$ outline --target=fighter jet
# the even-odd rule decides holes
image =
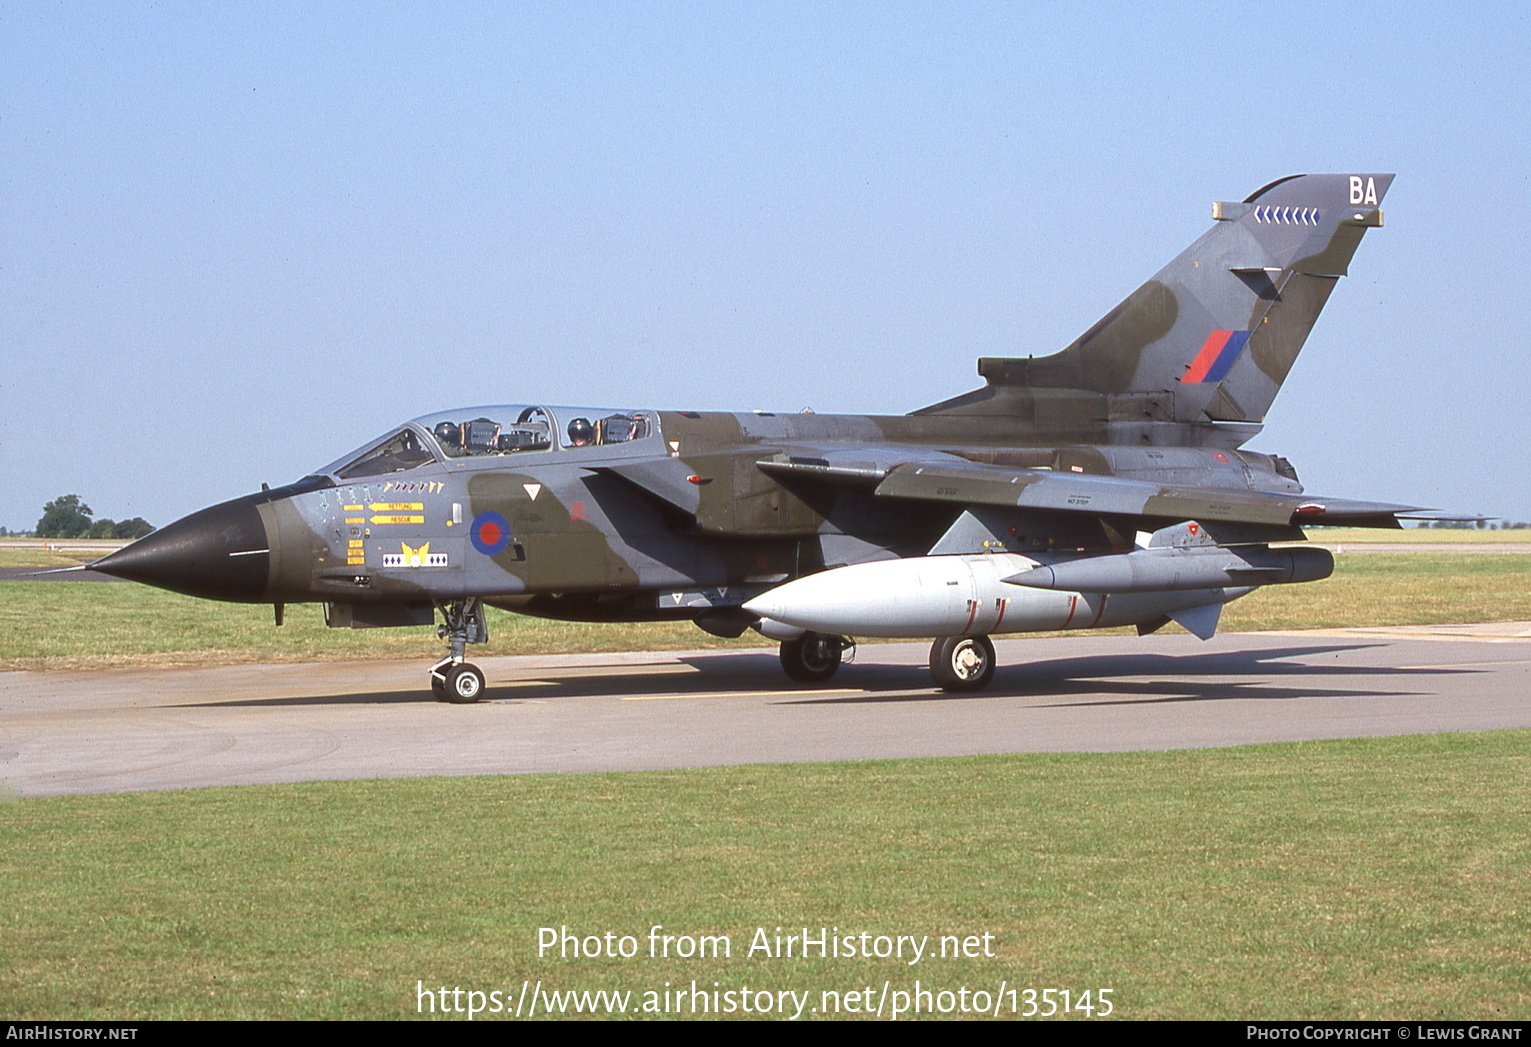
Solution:
[[[321,603],[330,627],[438,626],[446,656],[429,671],[435,696],[458,704],[478,701],[486,681],[465,651],[488,638],[485,606],[566,621],[690,620],[709,633],[736,638],[751,628],[780,643],[781,666],[794,681],[829,680],[856,637],[934,638],[929,668],[938,686],[955,692],[984,688],[996,668],[990,635],[1131,625],[1146,635],[1174,620],[1204,640],[1215,632],[1223,605],[1262,586],[1325,579],[1334,567],[1328,551],[1301,547],[1304,523],[1394,527],[1416,507],[1308,496],[1286,458],[1240,449],[1255,435],[1324,305],[1368,229],[1379,227],[1391,174],[1332,174],[1283,177],[1238,203],[1214,203],[1211,229],[1066,348],[1040,357],[980,359],[981,389],[899,416],[700,412],[523,404],[442,410],[404,423],[295,482],[202,509],[94,563],[91,569],[203,598],[274,605],[278,625],[286,603]]]

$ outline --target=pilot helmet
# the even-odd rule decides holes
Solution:
[[[583,417],[577,417],[568,424],[568,434],[572,445],[587,445],[594,442],[594,428],[591,422]]]
[[[433,433],[437,440],[445,447],[458,447],[462,444],[459,425],[450,421],[443,421],[434,426]]]

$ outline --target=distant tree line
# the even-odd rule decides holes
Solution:
[[[35,531],[37,538],[96,538],[137,539],[152,532],[155,528],[141,517],[117,522],[107,518],[93,521],[93,511],[77,494],[69,494],[47,503]]]

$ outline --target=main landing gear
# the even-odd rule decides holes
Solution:
[[[780,644],[780,658],[783,670],[793,680],[806,683],[827,681],[834,676],[840,666],[843,652],[854,647],[854,643],[846,638],[834,635],[812,632],[806,632],[797,638],[784,641]]]
[[[438,636],[450,643],[448,656],[431,668],[430,675],[432,691],[437,700],[459,704],[470,704],[478,701],[485,687],[485,678],[481,670],[464,659],[466,643],[487,643],[488,632],[481,602],[477,597],[438,605],[445,622],[438,627]]]
[[[936,638],[930,651],[930,670],[937,685],[947,692],[968,692],[981,690],[989,684],[995,671],[995,651],[992,643],[986,635]]]
[[[994,645],[986,635],[938,637],[932,645],[929,659],[930,671],[937,685],[947,692],[971,692],[981,690],[991,682],[996,666]],[[836,635],[812,632],[806,632],[796,638],[780,642],[780,658],[783,670],[793,680],[806,683],[822,683],[832,678],[840,667],[843,651],[854,647],[854,642]]]

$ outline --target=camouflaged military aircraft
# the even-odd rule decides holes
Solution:
[[[438,626],[448,654],[429,671],[436,697],[463,704],[479,699],[486,681],[464,652],[487,639],[485,605],[556,619],[591,622],[688,619],[714,635],[737,636],[752,628],[779,642],[782,667],[795,681],[827,681],[856,637],[933,637],[930,671],[945,690],[982,689],[995,671],[992,634],[1130,625],[1147,634],[1174,620],[1204,639],[1213,635],[1223,605],[1262,586],[1327,578],[1334,564],[1326,550],[1275,545],[1303,540],[1302,523],[1396,527],[1414,507],[1307,496],[1286,459],[1239,449],[1255,435],[1317,317],[1368,228],[1382,225],[1381,203],[1392,174],[1283,177],[1238,203],[1214,203],[1212,228],[1073,343],[1052,356],[980,359],[984,388],[901,416],[729,413],[525,405],[459,408],[411,420],[294,483],[205,508],[93,563],[94,570],[209,599],[273,603],[278,625],[286,603],[321,602],[331,627]]]

